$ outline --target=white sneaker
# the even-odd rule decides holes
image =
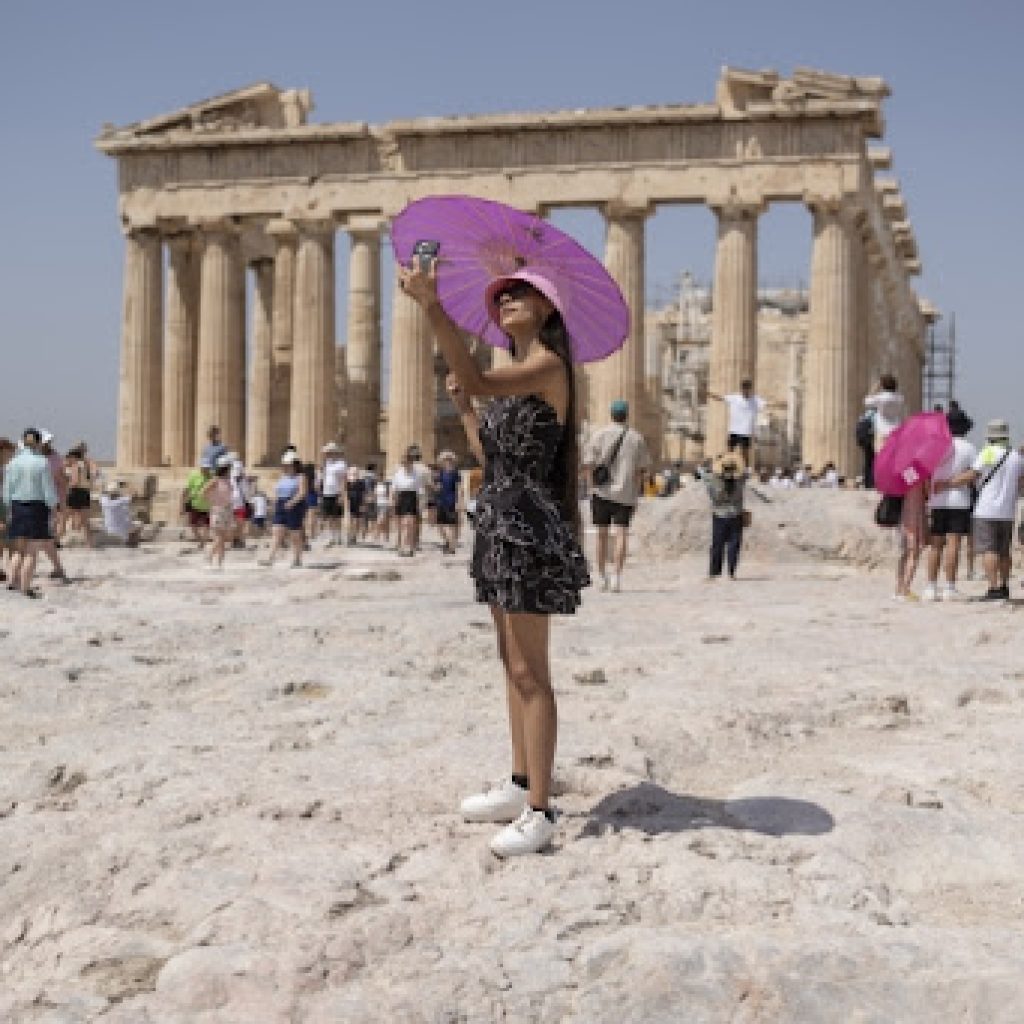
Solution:
[[[941,600],[946,601],[956,601],[960,599],[960,593],[954,585],[947,585],[940,591]]]
[[[601,573],[601,577],[600,590],[605,591],[609,590],[610,584],[610,579],[607,573]]]
[[[535,810],[527,806],[515,821],[508,825],[491,840],[490,849],[497,856],[503,858],[539,852],[550,845],[556,831],[556,827],[543,811]]]
[[[501,823],[514,821],[523,811],[527,804],[528,790],[519,786],[507,777],[504,781],[494,784],[484,791],[465,798],[460,805],[460,810],[465,822],[482,822]]]
[[[611,590],[616,593],[621,591],[621,579],[620,574],[616,573],[611,576]]]
[[[925,587],[922,593],[922,600],[927,601],[935,601],[939,600],[938,592],[935,584],[929,583]]]

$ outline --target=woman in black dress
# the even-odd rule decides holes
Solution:
[[[471,821],[511,822],[492,839],[491,849],[501,857],[535,852],[549,845],[555,833],[555,816],[549,802],[557,729],[557,710],[551,682],[549,648],[550,614],[574,612],[580,603],[580,590],[591,582],[578,540],[578,458],[571,351],[555,289],[539,275],[523,273],[491,282],[486,297],[492,316],[509,339],[514,362],[493,370],[479,370],[458,330],[437,299],[435,262],[429,269],[399,267],[401,286],[425,311],[450,370],[449,388],[473,450],[484,467],[484,482],[477,496],[472,574],[477,600],[488,604],[496,626],[499,655],[504,666],[513,758],[511,778],[462,802],[462,816]],[[493,396],[478,421],[471,399],[475,396]]]

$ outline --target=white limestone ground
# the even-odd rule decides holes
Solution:
[[[847,555],[867,563],[888,552],[888,539],[862,524],[871,502],[853,494],[797,493],[760,506],[741,582],[704,584],[704,551],[677,549],[706,526],[698,491],[645,505],[637,530],[645,539],[620,595],[587,592],[583,613],[554,627],[559,713],[560,836],[552,854],[501,864],[486,851],[492,827],[463,824],[454,812],[461,795],[508,769],[505,715],[488,612],[472,603],[464,557],[401,559],[372,550],[315,553],[310,568],[259,570],[252,555],[231,554],[223,575],[208,574],[173,541],[134,552],[67,552],[69,568],[85,580],[34,602],[0,593],[0,1019],[15,1022],[519,1022],[1018,1021],[1024,1000],[1024,783],[1021,772],[1024,639],[1017,607],[892,604],[890,576],[838,560],[833,538],[848,535]]]

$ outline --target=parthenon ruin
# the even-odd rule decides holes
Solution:
[[[797,69],[791,76],[725,68],[712,103],[389,121],[309,124],[310,94],[261,83],[126,127],[105,129],[95,145],[118,161],[119,213],[126,240],[117,448],[119,467],[155,470],[193,465],[207,425],[215,423],[252,465],[274,464],[288,440],[310,459],[338,432],[335,383],[335,236],[346,231],[350,248],[345,359],[346,447],[353,461],[386,456],[388,463],[413,439],[432,457],[437,425],[434,357],[424,318],[403,295],[394,296],[386,428],[381,434],[381,259],[388,222],[413,198],[466,192],[544,214],[557,207],[596,206],[606,219],[606,263],[633,311],[631,334],[620,354],[586,369],[581,390],[590,420],[601,422],[611,398],[626,397],[647,424],[658,420],[645,379],[645,220],[662,204],[707,204],[718,217],[708,386],[717,394],[735,389],[743,377],[756,379],[757,221],[770,202],[802,202],[813,214],[804,398],[801,428],[802,460],[817,466],[831,460],[845,473],[855,472],[854,426],[863,396],[881,371],[896,373],[911,409],[920,408],[925,318],[909,279],[921,272],[917,246],[897,181],[877,173],[891,167],[890,150],[868,143],[883,136],[882,104],[889,91],[883,80]],[[725,444],[724,412],[718,402],[708,411],[707,447],[714,452]]]

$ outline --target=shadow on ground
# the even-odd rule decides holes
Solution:
[[[820,835],[830,832],[834,826],[834,819],[825,809],[811,802],[775,796],[753,797],[726,801],[675,794],[649,781],[606,796],[590,811],[589,820],[581,832],[580,837],[598,836],[609,830],[633,829],[652,835],[714,827],[756,832],[769,836],[800,835]]]

